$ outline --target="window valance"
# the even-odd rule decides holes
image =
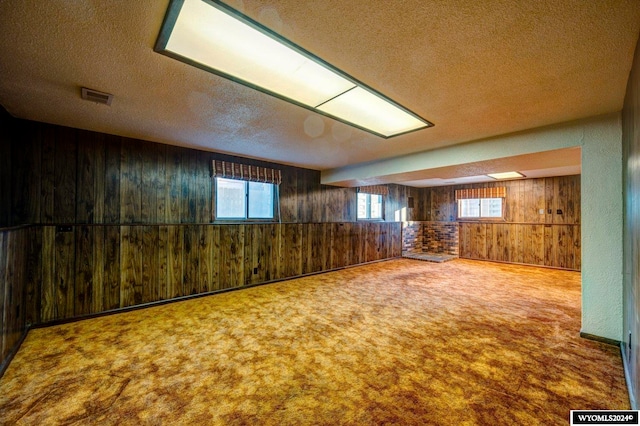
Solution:
[[[455,195],[456,200],[464,199],[487,198],[506,198],[506,187],[489,187],[487,188],[476,188],[456,190]]]
[[[384,185],[370,185],[372,186],[368,186],[358,187],[358,192],[364,193],[368,194],[381,195],[385,196],[388,195],[388,187]]]
[[[257,166],[217,160],[213,160],[213,176],[233,179],[274,184],[279,185],[281,182],[281,170]]]

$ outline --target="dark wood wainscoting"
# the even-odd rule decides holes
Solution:
[[[9,359],[26,332],[27,327],[25,309],[25,297],[24,293],[25,283],[29,278],[26,266],[28,259],[26,247],[29,243],[30,228],[19,228],[0,230],[0,357],[0,376]]]
[[[461,222],[459,226],[459,239],[460,257],[475,259],[546,266],[574,270],[581,270],[581,232],[579,224],[567,224],[495,223]]]
[[[37,324],[77,317],[148,303],[277,280],[401,256],[401,223],[378,222],[370,223],[347,222],[343,223],[196,225],[108,225],[42,226],[32,227],[27,259],[32,276],[27,282],[26,301],[27,324]]]

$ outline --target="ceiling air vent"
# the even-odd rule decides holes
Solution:
[[[110,105],[113,99],[113,95],[106,93],[83,87],[81,93],[82,99],[108,105]]]

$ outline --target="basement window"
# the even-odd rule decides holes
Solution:
[[[215,180],[215,211],[216,219],[225,220],[265,220],[274,219],[274,203],[276,193],[274,184],[216,177]]]
[[[359,192],[357,196],[357,220],[381,220],[383,208],[382,199],[382,195],[365,193]]]
[[[503,198],[472,198],[468,199],[458,199],[458,218],[462,219],[495,218],[503,218]]]

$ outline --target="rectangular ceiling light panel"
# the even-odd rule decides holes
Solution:
[[[425,123],[420,119],[408,114],[384,98],[361,87],[355,88],[336,97],[321,105],[317,109],[332,116],[341,117],[348,122],[356,124],[360,127],[371,129],[375,128],[377,132],[387,137],[425,127]]]
[[[262,91],[337,119],[383,137],[389,137],[427,127],[432,124],[393,102],[361,83],[224,4],[213,0],[171,0],[155,49],[158,52]]]
[[[526,177],[524,175],[518,172],[514,171],[512,172],[506,172],[500,173],[488,174],[486,175],[496,180],[507,179],[514,179]]]

